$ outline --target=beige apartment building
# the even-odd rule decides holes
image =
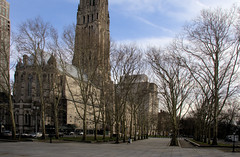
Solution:
[[[138,119],[137,121],[133,121],[132,123],[134,124],[132,130],[132,135],[134,134],[135,126],[138,126],[142,124],[138,124],[144,122],[148,124],[146,130],[148,130],[148,135],[156,135],[157,133],[157,128],[158,122],[157,120],[159,107],[158,88],[156,84],[148,81],[148,77],[144,74],[141,74],[137,75],[133,75],[122,77],[123,82],[126,82],[131,89],[130,90],[128,96],[128,101],[127,114],[126,112],[127,118],[126,124],[127,128],[131,128],[130,127],[131,121],[131,109],[129,108],[135,108],[133,107],[139,108],[137,113]],[[127,135],[128,134],[130,134],[130,129],[128,129]]]

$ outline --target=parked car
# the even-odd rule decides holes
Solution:
[[[59,137],[63,137],[64,135],[64,133],[63,132],[59,132]]]
[[[22,133],[21,136],[24,137],[28,137],[30,135],[27,133]]]
[[[34,138],[38,138],[42,137],[42,133],[40,132],[36,132],[38,133],[34,133],[30,134],[30,137]]]
[[[69,135],[74,135],[74,132],[70,132]]]
[[[3,136],[7,136],[8,137],[12,136],[12,132],[8,130],[4,130],[6,131],[3,131]]]
[[[225,139],[225,141],[230,142],[232,142],[232,135],[227,135]]]
[[[76,135],[83,135],[83,133],[81,129],[76,129],[75,132]]]

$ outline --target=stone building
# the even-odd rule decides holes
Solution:
[[[125,76],[121,78],[123,83],[124,81],[131,88],[129,92],[128,93],[128,104],[131,105],[136,105],[137,108],[140,108],[138,112],[139,114],[139,120],[136,122],[132,122],[136,124],[145,121],[148,123],[148,134],[151,135],[156,135],[157,131],[157,121],[159,106],[159,102],[157,85],[148,81],[148,77],[146,75],[142,74],[140,75],[135,75]],[[128,107],[127,114],[127,120],[126,122],[127,128],[130,128],[131,120],[131,116],[129,108]],[[133,125],[136,126],[138,125]]]
[[[54,111],[57,111],[58,115],[58,124],[60,127],[68,125],[75,125],[77,128],[82,129],[82,120],[79,115],[83,116],[83,104],[82,99],[81,90],[79,85],[78,70],[75,66],[71,65],[64,65],[65,69],[60,64],[53,55],[45,54],[43,64],[43,68],[42,73],[38,73],[36,62],[33,56],[24,55],[23,60],[19,60],[19,61],[16,67],[15,77],[14,104],[15,114],[15,118],[17,129],[20,133],[27,133],[36,132],[41,130],[41,98],[40,89],[43,88],[43,98],[45,106],[45,122],[46,128],[53,128],[55,124],[54,117],[55,116]],[[91,113],[92,107],[88,105],[87,110],[87,118],[88,130],[94,130],[93,116]],[[95,92],[94,99],[98,100],[99,94],[99,90],[93,86],[90,86],[91,90]],[[43,76],[42,77],[42,88],[39,80],[39,75]],[[60,100],[55,105],[54,102],[56,100]],[[81,80],[83,83],[88,81],[86,80]],[[98,125],[98,129],[102,129],[100,125]],[[94,112],[99,112],[96,108]],[[57,108],[53,107],[57,104]],[[87,77],[83,78],[87,79]]]
[[[8,2],[5,0],[0,0],[0,131],[2,130],[2,126],[4,126],[6,130],[10,128],[10,121],[8,109],[8,91],[7,86],[9,79],[10,79],[8,74],[9,70],[9,66],[10,48],[10,29],[9,10],[10,6]]]
[[[84,110],[86,110],[86,129],[91,132],[97,127],[97,131],[103,129],[103,124],[101,120],[95,121],[96,114],[105,120],[106,128],[114,132],[113,115],[112,117],[114,105],[113,98],[118,93],[114,93],[114,88],[110,74],[110,48],[109,23],[108,0],[81,0],[78,7],[77,20],[75,39],[75,47],[72,65],[60,62],[52,55],[45,53],[44,59],[41,59],[42,65],[42,73],[39,75],[36,62],[37,57],[24,55],[22,60],[18,61],[15,74],[14,96],[15,104],[15,116],[18,132],[33,132],[41,130],[40,114],[41,110],[41,102],[40,97],[42,89],[46,106],[45,119],[46,126],[54,126],[54,110],[55,112],[54,103],[56,100],[60,100],[58,104],[58,118],[59,126],[63,126],[69,124],[74,125],[81,130],[83,129],[83,118]],[[155,134],[158,108],[157,87],[154,83],[149,83],[146,75],[137,75],[135,76],[129,76],[126,80],[131,77],[138,78],[132,84],[131,92],[135,95],[134,101],[142,101],[143,106],[142,111],[147,115],[149,124],[149,134]],[[87,103],[83,95],[91,95],[91,98],[87,98]],[[87,91],[82,90],[82,86],[89,86]],[[127,124],[129,126],[130,122],[128,117]],[[85,108],[86,103],[90,104]],[[54,88],[58,89],[57,93]],[[41,75],[41,81],[39,78]]]
[[[80,3],[78,7],[77,20],[75,42],[75,49],[72,64],[79,68],[84,70],[90,79],[93,76],[98,79],[94,81],[97,84],[100,80],[104,80],[104,82],[110,82],[110,40],[109,23],[110,25],[108,6],[108,0],[80,0]]]
[[[46,125],[53,125],[53,114],[52,110],[53,102],[53,97],[52,93],[54,89],[54,83],[58,84],[58,88],[62,88],[61,95],[61,103],[59,103],[59,124],[62,125],[66,124],[66,111],[67,113],[65,98],[65,86],[64,84],[65,80],[65,76],[60,74],[56,66],[56,60],[54,56],[47,55],[43,57],[47,59],[41,63],[43,63],[43,68],[41,72],[38,71],[39,66],[37,63],[36,59],[32,54],[31,56],[23,55],[23,60],[19,60],[18,65],[17,63],[14,79],[15,80],[14,85],[14,92],[13,94],[15,103],[14,104],[15,114],[15,118],[17,130],[22,133],[27,131],[28,133],[38,131],[41,127],[40,119],[41,115],[41,104],[40,89],[43,88],[43,95],[44,101],[46,108],[46,122],[45,120]],[[42,77],[42,81],[43,83],[41,88],[41,86],[39,78],[40,74]]]
[[[53,82],[58,82],[61,87],[61,99],[59,109],[59,125],[61,126],[69,124],[75,125],[82,130],[82,120],[78,114],[83,114],[83,106],[79,83],[79,76],[85,78],[86,78],[86,83],[93,83],[91,86],[92,91],[95,91],[94,100],[95,101],[99,100],[100,95],[103,96],[103,89],[111,89],[109,57],[110,51],[109,24],[108,1],[92,0],[89,1],[81,0],[78,7],[75,46],[75,52],[73,58],[72,65],[67,65],[64,69],[58,65],[60,63],[52,56],[48,55],[44,57],[43,65],[44,65],[41,75],[42,77],[42,81],[44,100],[46,104],[46,120],[45,124],[50,126],[54,125],[53,118],[53,102],[54,98],[53,94]],[[19,61],[16,68],[15,77],[15,88],[14,92],[15,108],[15,116],[17,128],[20,132],[31,132],[41,130],[40,113],[41,108],[40,97],[40,85],[36,68],[34,56],[30,56],[24,55],[22,60]],[[93,111],[93,107],[88,107],[87,124],[87,129],[91,130],[94,128],[93,115],[88,111]],[[100,112],[99,107],[95,107],[94,112]],[[98,129],[101,129],[101,124],[98,124]]]
[[[6,76],[9,70],[9,65],[10,47],[10,29],[9,10],[9,3],[5,0],[0,0],[0,44],[1,42],[0,51],[0,92],[6,92],[2,89],[5,88],[6,88],[6,81],[3,79],[5,79],[8,77]]]

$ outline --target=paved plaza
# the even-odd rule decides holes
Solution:
[[[224,152],[215,148],[203,148],[191,147],[191,146],[183,148],[181,147],[168,147],[170,139],[165,138],[161,139],[157,138],[149,138],[151,139],[133,142],[132,144],[128,144],[124,143],[120,144],[92,144],[72,142],[73,143],[54,143],[32,142],[0,142],[0,157],[208,157],[239,157],[240,153]]]

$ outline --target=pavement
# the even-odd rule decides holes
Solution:
[[[181,147],[173,147],[169,146],[170,139],[166,138],[149,138],[151,139],[137,141],[130,144],[123,143],[119,144],[103,143],[100,144],[96,143],[79,143],[75,142],[67,143],[55,143],[33,142],[0,142],[0,157],[209,157],[239,157],[240,153],[225,152],[214,148],[203,148],[193,147],[185,143],[180,142]]]

